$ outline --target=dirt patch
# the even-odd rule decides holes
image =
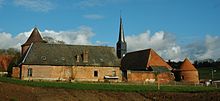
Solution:
[[[161,92],[150,92],[146,93],[130,92],[117,92],[105,91],[85,90],[74,90],[66,89],[54,88],[50,88],[32,87],[19,85],[0,82],[0,101],[154,101],[152,100],[158,101],[162,101],[166,100],[173,101],[202,101],[220,101],[220,94],[219,92],[215,92],[195,93],[181,93]]]

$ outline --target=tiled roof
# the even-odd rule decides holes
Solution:
[[[115,51],[113,47],[99,46],[78,45],[74,45],[56,44],[38,43],[34,43],[27,54],[28,55],[23,58],[23,63],[21,64],[42,65],[50,65],[69,66],[79,65],[82,66],[118,66],[121,64],[120,63],[116,55]],[[83,53],[86,51],[88,54],[88,61],[86,62],[84,61],[83,63]]]
[[[145,49],[147,50],[143,50],[127,53],[124,58],[123,56],[122,63],[122,69],[135,70],[146,70],[150,68],[148,67],[164,67],[169,69],[170,70],[171,70],[171,66],[168,65],[156,52],[152,49]]]
[[[189,60],[190,59],[186,58],[181,65],[180,68],[181,71],[187,70],[190,71],[197,71],[197,70],[192,64]]]

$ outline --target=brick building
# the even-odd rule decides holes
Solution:
[[[181,77],[181,81],[185,83],[187,83],[198,84],[199,82],[199,75],[197,70],[192,64],[189,60],[189,59],[186,58],[181,65],[179,71]]]
[[[121,67],[123,78],[123,80],[125,80],[129,82],[154,82],[158,80],[162,83],[167,83],[174,80],[174,77],[172,73],[171,72],[172,68],[152,49],[145,49],[147,50],[143,50],[127,53],[125,56],[122,60],[121,63],[122,66]]]
[[[116,55],[113,47],[100,46],[78,45],[55,44],[45,43],[42,38],[37,28],[34,29],[27,41],[22,46],[22,60],[17,68],[15,66],[13,73],[18,76],[23,80],[60,80],[83,81],[103,81],[107,80],[116,81],[121,81],[120,62]],[[19,71],[19,75],[15,74]]]
[[[124,32],[122,23],[122,19],[120,16],[120,23],[119,36],[116,48],[117,46],[116,53],[113,47],[100,46],[78,45],[54,44],[50,44],[45,42],[42,38],[37,28],[35,28],[26,42],[22,46],[22,60],[19,65],[19,67],[15,67],[13,70],[14,77],[18,77],[24,80],[60,80],[83,81],[117,81],[121,81],[123,76],[123,81],[134,82],[152,82],[159,81],[163,83],[167,83],[175,79],[171,72],[172,68],[152,49],[143,50],[127,53],[127,45],[124,36]]]

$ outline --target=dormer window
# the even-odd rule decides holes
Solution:
[[[84,50],[83,53],[83,62],[86,63],[88,62],[88,57],[89,59],[88,54],[88,50]]]
[[[60,58],[64,61],[65,59],[65,57]]]
[[[74,56],[76,57],[76,62],[80,62],[80,56],[78,55]]]

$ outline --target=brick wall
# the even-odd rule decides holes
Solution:
[[[155,77],[154,73],[146,71],[147,72],[141,71],[127,71],[127,74],[128,82],[140,82],[138,83],[143,82],[154,82],[155,81]]]
[[[180,73],[181,77],[181,81],[185,83],[192,83],[195,84],[193,83],[198,84],[199,82],[199,78],[198,71],[181,71]]]
[[[77,66],[79,67],[73,67],[73,79],[79,81],[104,81],[104,76],[113,76],[113,72],[115,71],[117,77],[118,75],[119,79],[118,81],[121,81],[121,72],[119,68],[120,67],[85,67],[79,66],[81,67]],[[95,76],[95,72],[96,70],[98,74],[97,75],[99,76]]]
[[[144,83],[152,83],[156,82],[159,77],[160,82],[163,83],[169,83],[169,82],[174,80],[174,77],[170,74],[172,73],[161,73],[157,75],[157,78],[156,76],[153,72],[145,71],[127,71],[127,74],[128,82]]]
[[[119,68],[120,67],[103,67],[81,66],[48,66],[30,65],[23,65],[22,68],[22,78],[20,79],[27,80],[37,80],[35,79],[42,80],[64,80],[81,81],[105,81],[104,76],[112,76],[114,71],[115,71],[117,77],[119,77],[119,79],[115,81],[121,81],[121,72]],[[32,68],[32,76],[30,77],[28,77],[28,68]],[[94,72],[97,71],[97,76],[94,76]]]
[[[13,67],[12,72],[12,77],[15,78],[19,78],[20,76],[20,68],[18,67]]]
[[[159,80],[161,84],[162,83],[168,83],[172,81],[174,81],[174,78],[175,80],[174,74],[173,74],[169,72],[163,72],[165,73],[161,73],[157,75],[157,80]]]

